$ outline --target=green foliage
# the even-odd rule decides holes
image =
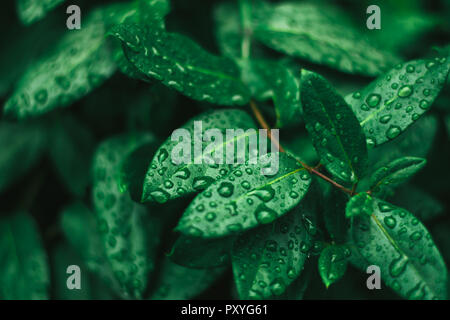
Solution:
[[[0,299],[182,299],[211,298],[264,299],[369,298],[448,299],[449,229],[450,134],[449,79],[450,62],[448,17],[450,8],[444,0],[430,6],[425,0],[387,1],[382,8],[382,30],[367,30],[364,19],[367,0],[348,7],[331,0],[300,2],[257,0],[186,1],[172,0],[81,1],[81,30],[66,30],[64,1],[7,1],[0,13],[2,51],[0,55],[0,249]],[[81,290],[67,290],[67,266],[76,264],[81,268]],[[367,266],[380,267],[382,290],[366,289]]]

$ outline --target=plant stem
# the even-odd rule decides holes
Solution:
[[[271,129],[255,102],[252,99],[250,102],[250,106],[254,115],[261,127],[268,131],[268,136],[271,140],[276,146],[279,151],[285,153],[285,150],[275,138],[274,140],[271,134]],[[297,162],[298,162],[306,169],[311,173],[317,176],[331,184],[337,188],[350,195],[354,195],[354,190],[349,190],[351,189],[346,188],[317,170],[321,166],[314,167],[310,166],[299,159],[296,158]]]

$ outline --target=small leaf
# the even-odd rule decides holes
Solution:
[[[79,30],[74,30],[67,32],[51,51],[33,64],[23,75],[16,85],[15,91],[5,104],[4,113],[9,117],[21,119],[40,115],[58,107],[67,106],[84,96],[99,86],[115,72],[116,68],[110,48],[105,39],[107,28],[114,22],[104,18],[113,15],[120,20],[130,7],[122,5],[111,5],[90,12],[83,21],[83,27]]]
[[[320,255],[318,262],[319,273],[321,277],[323,282],[327,288],[332,284],[336,282],[341,279],[344,275],[346,271],[347,267],[347,258],[350,256],[351,252],[345,245],[330,245],[323,249]]]
[[[239,79],[239,71],[233,61],[226,58],[213,56],[187,37],[173,33],[167,33],[160,28],[153,26],[141,26],[134,24],[123,24],[113,28],[111,34],[123,42],[125,55],[132,64],[142,73],[148,77],[161,81],[166,85],[193,99],[223,105],[242,105],[248,102],[249,97],[247,89]]]
[[[46,133],[43,126],[37,123],[26,123],[22,124],[10,123],[2,121],[0,124],[0,143],[1,147],[0,158],[0,192],[3,191],[27,173],[39,160],[42,155],[46,145]]]
[[[270,224],[258,227],[243,234],[237,239],[233,247],[232,256],[233,271],[240,299],[264,299],[282,296],[290,285],[298,278],[308,257],[312,242],[311,238],[316,235],[317,230],[313,222],[315,218],[314,208],[306,201],[296,208]]]
[[[174,142],[170,137],[160,146],[149,167],[144,182],[142,201],[154,201],[162,203],[175,198],[205,189],[215,180],[228,173],[233,165],[225,163],[223,155],[227,155],[225,150],[231,146],[235,146],[242,142],[245,149],[249,140],[257,137],[256,125],[251,117],[244,111],[229,109],[225,110],[204,113],[190,120],[180,128],[189,136],[191,141],[180,141],[178,137]],[[201,131],[201,137],[205,137],[205,132],[210,129],[220,130],[226,141],[206,141],[198,137]],[[221,163],[207,165],[206,158],[209,154],[202,151],[209,146],[214,146],[213,150],[218,154],[222,153]],[[189,160],[186,164],[176,164],[174,156],[180,156],[180,145],[190,149]],[[242,129],[242,132],[235,130],[234,135],[226,134],[228,128]],[[201,147],[201,154],[196,153],[196,145]]]
[[[359,121],[367,138],[368,146],[375,147],[395,138],[403,132],[429,109],[444,85],[450,70],[450,60],[446,58],[437,58],[433,59],[420,59],[397,65],[387,73],[378,78],[363,89],[347,96],[345,100],[350,105]]]
[[[29,25],[45,17],[47,13],[65,1],[66,0],[16,0],[16,4],[19,17],[23,24]]]
[[[304,114],[304,118],[306,123],[306,128],[311,136],[315,147],[325,167],[336,177],[346,182],[356,183],[363,175],[367,166],[368,158],[365,138],[362,130],[355,116],[350,108],[343,99],[331,86],[324,78],[317,74],[302,69],[301,87],[302,95],[301,96]]]
[[[401,184],[405,182],[410,178],[423,167],[426,163],[426,159],[413,157],[404,157],[393,161],[386,166],[382,167],[378,169],[372,174],[371,178],[371,182],[370,189],[374,195],[378,195],[383,193],[383,189],[388,188],[394,188]]]
[[[295,159],[283,153],[272,153],[260,157],[256,164],[246,163],[236,167],[225,177],[214,182],[191,202],[181,218],[176,229],[186,235],[208,238],[222,237],[272,222],[286,213],[300,202],[307,192],[311,182],[311,178],[308,172],[298,164]],[[261,171],[262,163],[267,163],[272,159],[279,162],[278,172],[264,175]]]
[[[77,121],[75,117],[67,116],[60,116],[54,120],[50,137],[51,141],[49,147],[49,151],[52,162],[67,189],[77,196],[83,196],[90,181],[90,166],[94,149],[94,137],[88,128],[83,124]]]
[[[0,299],[11,300],[41,300],[48,299],[49,295],[48,291],[50,283],[49,269],[46,254],[36,225],[32,218],[27,214],[23,213],[15,213],[14,215],[0,219]]]
[[[224,272],[226,268],[200,269],[194,269],[183,267],[172,262],[167,258],[163,261],[161,272],[154,285],[154,289],[149,299],[154,300],[186,300],[194,298],[200,294],[214,283]]]
[[[353,220],[352,234],[358,250],[365,259],[365,268],[369,265],[376,265],[380,267],[382,281],[401,296],[410,299],[446,299],[446,292],[447,270],[443,260],[429,233],[419,220],[406,210],[392,205],[384,201],[375,198],[372,215],[370,216],[362,215]]]
[[[189,268],[209,268],[225,266],[229,264],[229,253],[235,237],[230,237],[214,239],[207,239],[191,237],[183,235],[180,235],[177,239],[168,255],[172,261],[182,266]]]
[[[373,211],[374,202],[372,197],[368,193],[362,192],[352,197],[351,197],[346,206],[345,212],[347,218],[356,217],[362,215],[371,215]]]
[[[258,6],[253,21],[254,37],[266,45],[278,51],[316,63],[322,64],[345,72],[369,75],[379,74],[384,69],[398,60],[390,54],[379,50],[362,36],[348,21],[346,17],[332,7],[322,7],[304,3],[282,3],[273,5]]]
[[[255,99],[263,101],[271,98],[274,103],[277,121],[275,126],[281,128],[294,125],[301,123],[302,115],[302,110],[300,98],[300,75],[296,76],[291,68],[281,61],[277,62],[266,60],[241,60],[239,63],[241,67],[241,76],[244,83],[249,87],[251,94]]]
[[[147,251],[148,238],[143,224],[146,211],[145,207],[132,201],[129,194],[120,192],[119,181],[121,165],[128,155],[141,146],[153,140],[151,134],[137,133],[135,134],[125,134],[108,139],[99,146],[94,157],[93,166],[93,202],[98,219],[107,256],[113,270],[121,285],[123,290],[131,296],[140,298],[147,283],[147,274],[151,267]]]

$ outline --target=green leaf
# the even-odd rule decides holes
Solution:
[[[185,300],[194,298],[200,294],[209,287],[223,274],[225,270],[224,268],[203,269],[193,269],[184,267],[171,262],[167,257],[162,264],[162,269],[154,285],[154,289],[149,299],[154,300]]]
[[[384,201],[374,198],[371,216],[360,216],[353,220],[352,234],[358,250],[366,261],[366,265],[376,265],[380,267],[381,277],[386,285],[403,297],[410,299],[446,299],[446,292],[447,270],[443,260],[427,229],[409,212],[401,208],[392,205]]]
[[[350,108],[345,102],[343,98],[338,94],[324,78],[317,74],[302,69],[301,88],[302,94],[301,96],[304,114],[304,118],[306,123],[306,128],[311,136],[315,147],[325,167],[336,177],[346,182],[356,183],[363,175],[367,166],[368,158],[365,138],[362,130],[355,116]]]
[[[375,147],[397,137],[424,114],[430,107],[444,85],[450,70],[450,60],[445,58],[437,58],[435,59],[420,59],[397,65],[387,73],[378,78],[361,90],[347,96],[345,100],[352,108],[365,133],[369,147]]]
[[[81,203],[75,203],[63,209],[61,216],[61,227],[63,232],[69,243],[80,256],[89,271],[96,275],[115,292],[123,297],[128,297],[122,291],[120,285],[113,272],[110,264],[106,255],[105,249],[103,244],[102,235],[104,225],[99,225],[94,213]]]
[[[0,219],[0,299],[11,300],[40,300],[49,299],[48,290],[50,283],[49,269],[46,254],[37,227],[32,219],[28,214],[22,213],[15,213],[14,215]]]
[[[181,218],[176,229],[186,235],[208,238],[222,237],[272,222],[286,213],[300,202],[307,192],[311,182],[311,178],[308,172],[298,164],[295,159],[283,153],[271,153],[257,158],[257,165],[247,162],[234,168],[227,176],[214,182],[191,202]],[[279,162],[278,171],[273,170],[270,175],[262,173],[262,164],[272,159]]]
[[[340,190],[332,188],[329,194],[326,198],[324,209],[324,219],[325,225],[327,230],[330,235],[331,239],[339,244],[346,242],[347,234],[347,227],[348,221],[345,214],[346,209],[346,205],[348,201],[348,196]]]
[[[94,137],[88,128],[73,117],[63,115],[56,118],[52,126],[50,138],[51,140],[49,147],[50,156],[53,164],[67,189],[77,196],[83,196],[90,181],[90,168],[92,157],[94,150]]]
[[[248,102],[249,97],[247,88],[242,83],[239,78],[239,70],[231,59],[215,56],[209,53],[187,37],[173,33],[167,33],[159,27],[145,25],[141,26],[134,24],[124,24],[114,27],[110,34],[119,39],[123,42],[125,55],[132,64],[142,73],[148,77],[161,81],[168,86],[193,99],[223,105],[242,105]]]
[[[373,211],[373,199],[368,193],[362,192],[352,197],[351,197],[346,206],[345,212],[346,218],[356,217],[362,215],[371,215]]]
[[[94,157],[93,166],[93,201],[99,224],[107,256],[115,275],[118,279],[124,291],[134,297],[140,298],[147,283],[147,273],[152,266],[147,251],[147,235],[150,236],[143,226],[146,210],[144,206],[132,201],[128,193],[122,193],[119,184],[121,165],[128,155],[141,146],[153,140],[151,134],[137,133],[135,134],[125,134],[108,139],[99,146]]]
[[[35,22],[44,18],[47,14],[50,11],[65,1],[66,0],[16,0],[16,4],[19,17],[22,23],[26,25],[29,25]]]
[[[332,7],[322,7],[304,3],[282,3],[274,5],[259,6],[253,19],[254,37],[266,45],[278,51],[316,63],[326,65],[341,71],[366,75],[377,75],[384,69],[398,60],[391,55],[378,49],[370,42],[364,39],[361,33],[349,23],[347,18]]]
[[[169,256],[172,261],[182,266],[189,268],[209,268],[225,266],[229,263],[229,253],[235,237],[229,237],[214,239],[207,239],[191,237],[183,235],[180,235],[174,243],[168,256]]]
[[[51,258],[52,264],[52,280],[54,291],[54,299],[59,300],[88,300],[92,299],[90,277],[81,258],[67,242],[61,242],[53,250]],[[72,290],[67,287],[67,282],[68,278],[71,274],[66,273],[67,268],[72,265],[80,266],[80,275],[81,273],[80,282],[81,288]]]
[[[232,166],[223,162],[227,146],[236,145],[243,141],[247,149],[248,139],[257,137],[256,125],[253,120],[245,111],[230,109],[212,112],[208,111],[190,120],[179,129],[186,129],[192,141],[186,142],[169,138],[160,146],[149,167],[144,182],[142,201],[154,201],[162,203],[175,198],[205,189],[215,180],[228,173]],[[197,134],[195,128],[195,121],[201,121],[201,127],[197,126],[197,131],[202,133],[203,138],[208,129],[218,129],[226,137],[226,130],[231,128],[242,129],[242,132],[235,131],[236,135],[229,135],[223,142],[217,141],[213,142],[196,139]],[[214,145],[214,149],[217,154],[222,153],[222,164],[206,165],[206,154],[194,154],[196,144],[201,146],[203,151],[208,146]],[[190,157],[191,161],[185,164],[176,164],[172,154],[177,146],[178,150],[180,145],[191,149]],[[175,155],[179,155],[179,150]]]
[[[262,226],[244,233],[235,242],[232,253],[232,263],[234,276],[240,299],[264,299],[276,297],[283,295],[288,287],[300,274],[309,255],[309,250],[312,245],[312,237],[316,234],[317,230],[313,223],[315,216],[314,207],[306,201],[296,208],[270,224]]]
[[[15,124],[2,121],[0,124],[0,144],[1,148],[0,159],[0,192],[3,191],[27,173],[39,160],[45,149],[46,143],[46,133],[43,126],[37,123]]]
[[[321,253],[318,261],[318,265],[319,273],[323,282],[327,288],[332,284],[336,282],[341,279],[344,275],[347,269],[347,258],[350,256],[351,252],[345,245],[331,245],[324,248]]]
[[[302,110],[300,98],[300,74],[296,76],[293,69],[281,61],[277,62],[269,60],[241,60],[239,63],[241,67],[241,76],[244,83],[249,87],[251,94],[255,99],[263,101],[271,98],[274,103],[277,121],[275,126],[281,128],[295,125],[301,122],[302,116]]]
[[[426,165],[426,159],[414,157],[402,157],[391,162],[386,166],[380,168],[375,171],[371,176],[370,181],[371,179],[370,189],[374,195],[379,195],[385,193],[384,189],[388,188],[388,189],[397,187],[399,185],[405,182]]]
[[[15,91],[5,104],[4,113],[10,117],[21,119],[40,115],[58,107],[67,106],[84,96],[100,85],[113,74],[116,68],[111,51],[105,39],[107,25],[105,17],[117,10],[129,7],[114,6],[93,10],[84,18],[82,29],[68,31],[56,45],[48,53],[28,68],[16,85]],[[117,18],[123,18],[118,13]]]

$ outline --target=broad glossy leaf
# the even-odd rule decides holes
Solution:
[[[129,9],[128,7],[112,5],[91,12],[83,19],[83,27],[79,30],[68,31],[52,49],[44,56],[27,69],[16,85],[15,90],[5,105],[4,113],[11,117],[21,119],[39,115],[58,107],[67,106],[84,96],[100,85],[113,74],[116,68],[111,51],[105,39],[107,24],[105,17],[117,10]],[[123,15],[117,14],[118,19],[123,18]]]
[[[115,292],[123,297],[128,297],[123,293],[119,283],[114,274],[105,252],[105,248],[103,244],[102,235],[103,230],[99,224],[94,213],[81,203],[75,203],[65,208],[61,214],[61,227],[63,232],[69,243],[80,256],[89,271],[96,275]]]
[[[25,124],[10,123],[2,121],[0,124],[0,146],[1,150],[0,155],[0,192],[4,190],[19,179],[38,162],[45,149],[46,143],[46,133],[43,126],[37,123],[23,123]]]
[[[142,73],[151,78],[161,81],[166,85],[193,99],[223,105],[243,105],[249,100],[248,89],[240,81],[238,68],[233,61],[226,58],[213,56],[187,37],[173,33],[167,33],[160,28],[148,25],[123,24],[116,27],[110,33],[123,42],[125,55],[132,64]]]
[[[365,133],[369,147],[375,147],[397,137],[424,114],[430,107],[444,85],[450,69],[450,60],[446,58],[437,58],[435,59],[420,59],[397,65],[387,73],[379,77],[363,89],[347,96],[345,100],[353,109]]]
[[[341,279],[344,275],[347,269],[347,258],[350,256],[351,252],[345,245],[329,245],[323,249],[321,253],[318,261],[318,265],[319,273],[323,282],[327,288],[332,284],[336,282]]]
[[[305,3],[282,3],[277,5],[259,6],[253,19],[254,37],[266,45],[278,51],[316,63],[322,64],[345,72],[369,75],[375,75],[380,73],[388,66],[398,61],[390,54],[380,50],[370,42],[366,40],[360,32],[349,23],[347,18],[332,7],[322,7]]]
[[[354,241],[359,251],[366,261],[367,265],[376,265],[380,267],[382,280],[391,288],[403,297],[410,299],[446,299],[446,292],[447,270],[441,255],[427,230],[417,218],[407,211],[379,199],[374,199],[372,212],[371,216],[360,216],[354,220],[352,231]]]
[[[8,217],[0,218],[0,298],[7,300],[43,300],[49,297],[48,291],[50,283],[50,278],[46,252],[45,251],[36,225],[32,218],[27,214],[19,212]]]
[[[283,295],[296,278],[300,276],[312,245],[312,236],[316,235],[317,230],[313,222],[315,218],[314,207],[306,200],[290,212],[270,224],[262,226],[244,233],[237,239],[233,247],[232,258],[233,272],[240,299],[264,299],[276,297]]]
[[[83,196],[90,181],[90,167],[95,145],[94,137],[88,128],[74,117],[61,115],[56,118],[53,123],[50,138],[49,151],[52,162],[67,189],[77,196]]]
[[[87,268],[81,258],[67,242],[62,242],[53,249],[51,257],[52,265],[52,281],[54,293],[54,299],[59,300],[88,300],[92,299],[90,276]],[[66,272],[68,267],[72,265],[75,265],[79,267],[81,276],[80,281],[81,288],[72,290],[67,287],[67,282],[68,278],[71,274]]]
[[[162,269],[154,285],[154,289],[149,299],[154,300],[185,300],[194,298],[200,294],[215,282],[224,272],[226,268],[196,269],[188,268],[175,264],[167,258],[163,261],[161,268]]]
[[[377,195],[385,193],[384,189],[389,189],[394,188],[401,184],[405,182],[420,170],[426,163],[426,159],[422,158],[412,157],[404,157],[395,160],[391,162],[387,165],[376,170],[371,176],[370,181],[371,179],[370,189],[374,195]]]
[[[346,182],[356,183],[363,175],[367,166],[368,158],[366,144],[366,140],[357,119],[350,108],[339,94],[334,90],[329,82],[319,75],[302,69],[301,88],[302,93],[301,98],[303,107],[304,117],[306,124],[306,128],[311,136],[315,147],[325,167],[336,177]]]
[[[236,167],[225,177],[214,182],[191,202],[181,218],[176,229],[184,234],[198,237],[209,238],[221,237],[240,232],[261,225],[270,223],[283,215],[298,204],[306,194],[311,182],[311,175],[293,158],[283,153],[270,153],[258,158],[257,164],[246,163]],[[263,163],[274,157],[279,164],[278,171],[265,175],[261,172]]]
[[[364,192],[363,192],[351,197],[346,206],[345,213],[346,217],[350,218],[352,217],[356,217],[361,215],[365,215],[370,216],[373,211],[373,201],[374,201],[373,197],[368,194]]]
[[[302,115],[302,110],[300,98],[300,68],[295,71],[283,61],[257,60],[241,60],[239,63],[241,67],[241,76],[244,83],[247,84],[253,97],[258,100],[263,100],[272,99],[275,107],[276,117],[277,121],[275,126],[280,128],[295,125],[301,123]],[[295,72],[299,73],[296,76]]]
[[[99,221],[99,226],[109,262],[124,291],[135,297],[140,297],[147,283],[147,274],[151,266],[147,250],[147,235],[150,236],[145,229],[144,222],[146,211],[145,207],[133,201],[128,193],[122,193],[119,184],[121,165],[128,155],[141,146],[151,141],[152,135],[144,133],[137,133],[133,134],[125,134],[108,139],[99,146],[93,159],[93,202]]]
[[[209,268],[225,266],[229,263],[229,253],[235,237],[229,237],[214,239],[206,239],[186,236],[184,235],[180,235],[173,245],[168,255],[172,261],[182,266],[189,268]]]
[[[233,164],[227,164],[224,157],[227,146],[243,144],[247,149],[248,139],[257,137],[256,125],[251,117],[244,111],[229,109],[214,112],[208,111],[192,119],[182,126],[189,134],[191,141],[182,142],[178,137],[174,142],[170,136],[159,148],[148,169],[144,184],[142,201],[155,201],[161,203],[187,194],[204,190],[215,180],[228,173]],[[209,146],[213,145],[216,153],[222,152],[222,164],[217,163],[209,165],[205,163],[208,153],[195,154],[195,144],[201,145],[202,150]],[[205,139],[205,132],[210,129],[219,129],[226,141],[203,141],[198,135],[200,131]],[[177,165],[174,156],[180,156],[180,147],[185,144],[190,150],[190,163]],[[231,128],[244,130],[233,135],[226,136],[226,130]],[[195,128],[195,121],[201,121],[201,126],[197,126],[197,134]]]
[[[47,13],[65,1],[66,0],[16,0],[16,4],[19,17],[23,24],[28,25],[33,23],[44,18]]]
[[[348,196],[340,190],[333,187],[330,191],[329,195],[325,198],[326,200],[324,206],[324,220],[326,228],[332,240],[339,244],[345,243],[347,237],[348,221],[345,213],[346,209],[346,205],[348,201]]]

